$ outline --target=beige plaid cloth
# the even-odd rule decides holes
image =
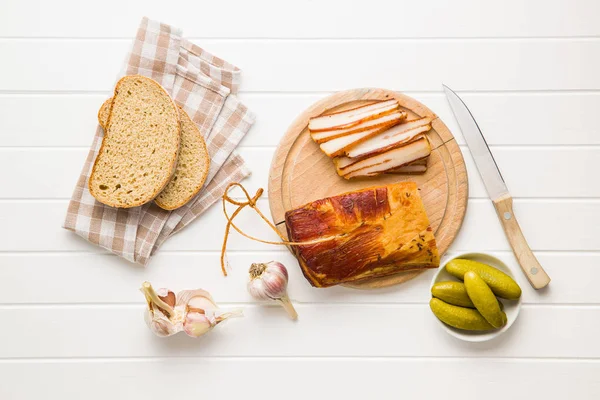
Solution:
[[[137,74],[150,77],[160,83],[171,95],[177,104],[183,108],[197,125],[205,138],[211,158],[211,165],[206,185],[189,203],[174,211],[162,210],[152,202],[139,207],[128,209],[118,209],[98,203],[88,191],[88,180],[104,134],[102,128],[98,126],[93,143],[69,204],[64,228],[71,230],[87,240],[108,250],[130,261],[146,265],[152,255],[165,240],[189,224],[220,198],[229,183],[241,181],[250,174],[242,159],[234,150],[253,124],[254,116],[236,97],[240,81],[240,69],[208,53],[194,44],[182,38],[182,32],[178,29],[144,18],[141,23],[122,74]]]

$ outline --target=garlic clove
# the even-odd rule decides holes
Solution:
[[[200,289],[195,289],[193,290],[183,290],[177,293],[176,305],[182,305],[188,304],[191,299],[197,297],[206,298],[213,306],[217,306],[211,295],[207,291]]]
[[[160,299],[170,306],[175,308],[176,302],[176,297],[175,293],[166,288],[160,288],[156,290],[156,293]]]
[[[144,295],[146,299],[149,310],[153,313],[159,312],[168,318],[172,318],[174,315],[174,308],[163,300],[154,289],[150,283],[146,281],[142,284],[142,288],[140,289]],[[163,297],[169,300],[170,296],[163,289],[163,294],[166,294]]]
[[[180,330],[179,328],[165,317],[157,314],[151,315],[152,313],[147,310],[145,314],[145,321],[150,330],[156,335],[161,337],[165,337],[170,336],[179,332]]]
[[[141,290],[146,299],[148,306],[144,314],[145,321],[152,332],[161,337],[169,336],[182,331],[192,337],[199,337],[208,332],[219,323],[231,317],[241,316],[241,311],[236,311],[224,313],[220,313],[218,307],[209,293],[201,289],[191,290],[184,290],[176,294],[164,288],[154,290],[149,282],[143,282]]]
[[[172,307],[175,294],[167,289],[162,288],[157,291],[155,291],[149,282],[143,282],[141,290],[145,297],[147,302],[147,307],[144,314],[144,319],[150,330],[158,336],[163,337],[170,336],[178,332],[182,329],[177,317],[177,310]]]
[[[213,323],[205,314],[198,312],[188,312],[185,317],[183,324],[183,329],[185,333],[189,336],[194,337],[199,337],[203,335],[212,329],[216,323]]]
[[[183,306],[187,310],[198,310],[209,317],[213,317],[218,309],[218,307],[209,293],[201,289],[194,290],[184,290],[178,293],[177,298],[177,306]]]

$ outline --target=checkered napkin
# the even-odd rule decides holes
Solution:
[[[144,18],[139,27],[133,46],[121,75],[140,74],[156,80],[170,93],[175,102],[185,110],[204,135],[211,158],[211,164],[205,187],[187,204],[173,211],[162,210],[152,202],[139,207],[127,209],[118,209],[98,203],[90,194],[87,186],[92,167],[102,141],[103,129],[98,125],[93,143],[69,204],[64,228],[73,231],[87,240],[108,250],[130,261],[145,265],[163,242],[190,223],[221,197],[229,183],[241,181],[250,174],[242,159],[234,150],[253,124],[254,116],[236,97],[240,81],[240,69],[208,53],[194,44],[182,38],[182,32],[178,29]]]

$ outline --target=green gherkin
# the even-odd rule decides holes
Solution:
[[[446,271],[452,275],[462,280],[467,272],[472,271],[479,275],[490,288],[495,295],[499,297],[511,300],[517,300],[521,295],[521,288],[512,278],[503,272],[491,266],[475,261],[463,259],[456,259],[449,261],[446,265]]]
[[[475,308],[475,306],[469,297],[466,290],[465,286],[462,282],[450,281],[445,281],[443,282],[439,282],[433,285],[431,289],[431,292],[433,296],[453,305],[471,308]]]
[[[482,331],[493,330],[494,328],[477,310],[463,307],[455,306],[433,297],[430,302],[430,307],[435,316],[443,322],[455,328],[474,331]]]
[[[498,301],[496,297],[490,288],[479,275],[472,271],[468,271],[464,276],[464,284],[467,291],[468,295],[474,304],[476,308],[489,323],[496,328],[499,328],[505,325],[506,321]]]

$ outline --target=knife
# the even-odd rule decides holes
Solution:
[[[532,286],[536,289],[541,289],[549,284],[550,278],[544,270],[532,252],[521,230],[512,208],[513,200],[482,133],[467,106],[458,95],[447,86],[443,85],[447,98],[468,146],[486,188],[488,194],[495,208],[509,242],[521,268]]]

